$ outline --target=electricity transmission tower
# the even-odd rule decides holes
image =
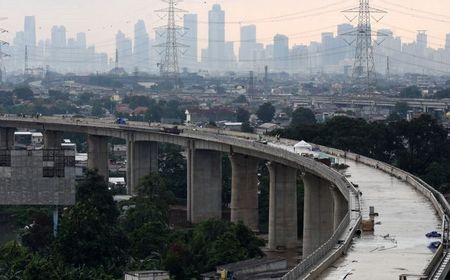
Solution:
[[[366,88],[368,93],[370,93],[376,81],[376,75],[374,58],[372,37],[374,36],[371,25],[371,18],[378,22],[383,18],[386,11],[370,7],[369,0],[359,0],[359,7],[357,7],[341,11],[345,14],[357,14],[350,17],[346,16],[349,21],[352,22],[356,19],[358,19],[358,24],[355,30],[342,35],[355,36],[356,38],[351,44],[355,43],[356,45],[352,79],[354,84],[360,89]],[[373,14],[381,14],[381,17],[377,18],[373,17]]]
[[[11,56],[10,55],[3,52],[3,46],[6,46],[10,44],[6,41],[0,40],[0,83],[1,83],[5,80],[6,76],[6,69],[3,58],[7,57]],[[0,34],[7,33],[8,31],[4,29],[0,28]],[[5,18],[0,18],[0,20],[3,20],[7,18]]]
[[[175,17],[177,13],[186,13],[187,11],[174,7],[184,0],[160,0],[167,3],[169,7],[155,11],[159,13],[165,13],[167,17],[167,25],[158,27],[157,30],[165,30],[166,42],[155,46],[156,47],[161,49],[160,55],[162,55],[159,67],[161,75],[167,82],[171,82],[175,88],[179,88],[179,54],[182,48],[187,48],[188,46],[178,42],[177,37],[183,35],[179,32],[185,28],[177,25]]]

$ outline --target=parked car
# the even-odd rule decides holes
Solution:
[[[426,237],[431,238],[440,238],[442,235],[436,231],[432,231],[428,233],[427,232]]]
[[[439,247],[441,244],[441,242],[440,241],[436,241],[431,243],[428,245],[428,248],[433,250],[439,248]]]

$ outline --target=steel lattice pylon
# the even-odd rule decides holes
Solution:
[[[168,8],[158,10],[155,12],[164,13],[167,15],[167,25],[159,27],[158,30],[164,29],[166,33],[166,42],[155,46],[156,47],[161,49],[160,55],[162,54],[161,62],[159,66],[161,76],[165,78],[170,81],[177,87],[179,86],[179,62],[178,58],[181,47],[182,48],[188,47],[186,45],[179,43],[177,39],[179,31],[184,29],[182,27],[177,25],[175,17],[176,13],[186,13],[187,11],[176,8],[175,5],[183,0],[161,0],[169,4]]]
[[[372,39],[373,33],[371,25],[371,18],[372,14],[385,14],[385,11],[373,8],[370,7],[369,0],[359,0],[359,7],[346,10],[342,13],[355,13],[358,15],[348,20],[352,21],[358,18],[358,25],[354,31],[343,34],[344,35],[348,35],[357,37],[354,41],[356,45],[352,79],[355,84],[360,88],[367,88],[367,91],[370,92],[376,80],[376,75]],[[377,21],[382,20],[380,19],[376,20]]]
[[[1,83],[5,80],[6,76],[6,69],[3,58],[4,59],[6,57],[10,57],[10,55],[3,52],[3,46],[6,46],[10,44],[6,41],[0,40],[0,83]],[[7,33],[8,31],[4,29],[0,28],[0,34]],[[3,20],[7,18],[5,18],[0,18],[0,20]]]

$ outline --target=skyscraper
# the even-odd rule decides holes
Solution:
[[[288,71],[289,61],[289,40],[287,36],[281,34],[277,34],[274,38],[273,56],[274,64],[274,70],[280,72],[286,72]]]
[[[334,44],[335,41],[333,32],[323,32],[321,35],[321,60],[322,66],[325,66],[334,64],[333,48],[335,47]]]
[[[149,36],[147,32],[146,26],[144,20],[139,20],[134,27],[134,49],[133,54],[134,62],[134,66],[140,69],[145,71],[149,71],[150,67],[150,55]]]
[[[253,53],[256,48],[256,25],[248,25],[246,26],[242,26],[240,30],[240,37],[239,60],[241,65],[244,70],[250,70],[253,64],[251,61],[253,57]]]
[[[217,70],[221,68],[221,65],[224,61],[223,56],[225,49],[225,12],[221,8],[220,4],[215,4],[209,12],[208,16],[209,20],[208,45],[208,52],[209,68],[213,70]]]
[[[425,56],[426,50],[428,46],[428,39],[426,31],[421,31],[423,30],[419,31],[418,32],[416,41],[417,47],[416,55],[423,56],[421,57]]]
[[[184,22],[185,34],[183,38],[182,37],[182,42],[188,46],[186,53],[181,55],[181,63],[182,67],[185,67],[192,70],[197,66],[198,60],[198,19],[197,14],[184,14]]]
[[[26,48],[27,46],[29,61],[34,61],[36,54],[36,20],[34,16],[26,16],[25,19],[24,29],[25,43]]]
[[[68,69],[64,69],[64,62],[68,60],[66,59],[68,55],[66,48],[67,46],[66,30],[64,26],[53,26],[51,34],[51,53],[50,66],[55,69],[59,71],[65,71]]]
[[[133,58],[132,49],[132,40],[126,36],[120,29],[116,35],[116,48],[118,52],[119,66],[123,68],[127,71],[132,71],[132,56]]]
[[[450,34],[446,34],[446,39],[445,48],[446,50],[450,50]]]

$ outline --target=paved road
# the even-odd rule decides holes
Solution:
[[[375,226],[375,233],[364,233],[361,239],[355,239],[353,245],[348,254],[340,259],[322,275],[321,279],[375,279],[398,279],[400,274],[421,274],[434,255],[426,246],[432,241],[424,236],[427,231],[440,230],[441,222],[430,202],[411,186],[383,172],[359,163],[349,160],[340,160],[350,166],[348,172],[351,176],[350,181],[358,185],[362,193],[362,206],[364,219],[368,218],[369,206],[374,206],[379,215],[375,221],[382,223]]]

